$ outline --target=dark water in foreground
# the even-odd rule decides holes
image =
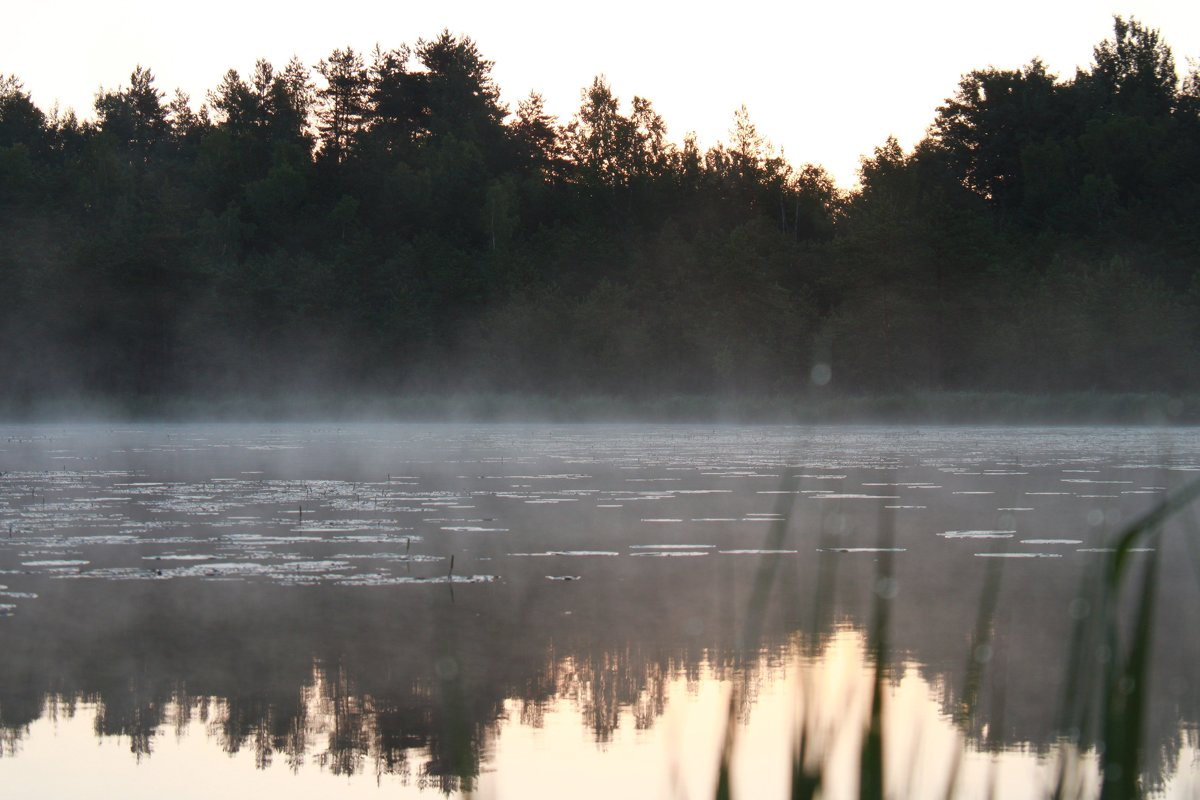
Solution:
[[[475,796],[712,796],[731,696],[735,704],[734,787],[744,797],[783,796],[799,719],[816,737],[832,797],[856,792],[861,733],[869,712],[873,669],[867,650],[879,597],[888,600],[884,757],[886,780],[894,796],[941,796],[960,752],[958,795],[985,796],[994,779],[1002,796],[1037,796],[1053,789],[1066,735],[1080,726],[1064,715],[1065,698],[1105,663],[1100,651],[1068,670],[1073,621],[1087,613],[1080,589],[1120,527],[1200,474],[1200,432],[1193,430],[626,426],[216,426],[12,427],[0,431],[0,774],[4,797],[277,795],[290,797],[470,792]],[[1150,549],[1131,557],[1160,559],[1149,695],[1144,727],[1143,785],[1155,794],[1193,798],[1200,789],[1200,558],[1181,519]],[[1088,794],[1095,782],[1094,734],[1083,724],[1078,777]],[[999,586],[982,647],[977,636],[989,573]]]

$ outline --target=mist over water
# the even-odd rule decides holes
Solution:
[[[557,119],[537,92],[509,105],[476,41],[449,30],[410,42],[224,73],[203,100],[165,95],[148,64],[95,95],[94,117],[42,106],[17,76],[0,73],[0,604],[0,794],[7,797],[391,794],[502,797],[1089,797],[1200,797],[1200,533],[1200,429],[1170,427],[1200,422],[1200,69],[1148,22],[1117,16],[1087,65],[1057,76],[1041,60],[963,73],[910,150],[891,137],[863,156],[854,188],[774,148],[745,105],[733,112],[726,143],[672,135],[651,100],[595,76],[570,119]]]
[[[741,700],[735,786],[758,797],[785,791],[797,708],[830,722],[830,731],[856,731],[869,707],[872,606],[881,595],[891,599],[887,649],[895,786],[914,762],[928,790],[945,785],[949,755],[962,748],[964,797],[986,785],[991,763],[1002,764],[1013,793],[1052,784],[1070,685],[1069,645],[1086,575],[1102,566],[1116,531],[1200,471],[1200,435],[1189,429],[548,425],[282,425],[9,426],[0,443],[0,777],[23,798],[52,785],[45,758],[82,759],[80,769],[151,790],[163,762],[251,783],[287,775],[286,791],[317,791],[337,775],[349,791],[476,791],[484,797],[579,789],[555,764],[570,764],[602,794],[646,784],[706,797],[713,789],[729,692]],[[1145,787],[1183,798],[1195,785],[1200,694],[1195,675],[1200,565],[1179,528],[1129,558],[1161,557],[1142,768]],[[854,793],[856,768],[845,744],[829,746],[831,793]],[[990,638],[972,661],[972,640],[989,576],[999,579]],[[759,614],[751,615],[767,564],[778,571]],[[1086,758],[1095,732],[1077,733]],[[978,712],[960,719],[968,694]]]
[[[947,86],[922,139],[907,151],[892,137],[863,154],[856,187],[843,191],[822,167],[775,150],[746,107],[731,110],[728,140],[702,149],[695,137],[672,135],[651,100],[598,76],[582,88],[577,112],[560,120],[536,92],[513,105],[502,100],[491,61],[470,36],[450,31],[364,53],[340,46],[317,63],[256,61],[252,72],[217,75],[204,98],[168,97],[149,64],[133,65],[127,84],[98,90],[92,119],[40,105],[17,76],[0,74],[0,286],[0,416],[44,420],[79,409],[125,418],[284,417],[449,418],[438,398],[465,396],[472,418],[508,417],[511,395],[538,398],[548,418],[612,418],[587,398],[607,398],[630,419],[647,419],[629,407],[691,399],[655,419],[714,419],[713,398],[731,402],[742,420],[844,419],[1047,419],[1026,413],[1048,395],[1062,402],[1052,421],[1194,422],[1200,418],[1196,204],[1200,193],[1200,71],[1148,21],[1114,17],[1112,31],[1073,75],[1055,75],[1036,57],[1017,69],[981,65]],[[856,406],[867,397],[877,416],[786,413],[795,404]],[[978,394],[951,406],[954,418],[911,406],[916,395]],[[870,105],[851,91],[847,105]]]

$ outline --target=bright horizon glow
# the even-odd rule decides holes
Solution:
[[[601,6],[534,2],[495,4],[469,0],[447,0],[436,7],[371,2],[343,8],[304,0],[286,5],[215,0],[202,7],[165,5],[145,0],[117,0],[107,3],[24,3],[7,10],[0,32],[0,74],[16,74],[41,109],[70,109],[91,120],[96,91],[126,85],[135,66],[148,66],[169,98],[182,88],[197,108],[230,67],[247,76],[260,57],[281,68],[294,54],[311,66],[337,48],[348,46],[365,53],[431,38],[444,28],[474,39],[485,57],[495,62],[493,75],[510,110],[533,90],[545,96],[547,110],[566,123],[579,107],[581,92],[597,74],[605,74],[626,111],[634,95],[648,98],[667,122],[669,139],[677,143],[694,130],[703,149],[728,139],[735,109],[745,103],[756,126],[795,165],[822,164],[844,188],[855,184],[859,160],[893,134],[907,150],[922,137],[938,105],[954,92],[961,74],[984,67],[1018,68],[1037,56],[1062,79],[1091,64],[1093,46],[1111,35],[1113,14],[1131,16],[1160,31],[1174,53],[1181,78],[1200,55],[1200,5],[1167,0],[1129,0],[1118,6],[1090,0],[1056,3],[1017,0],[1002,7],[929,0],[907,4],[742,3],[711,12],[702,6],[617,0]]]

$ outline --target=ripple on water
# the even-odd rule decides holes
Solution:
[[[714,549],[715,545],[697,544],[641,544],[637,545],[629,545],[630,549],[643,550],[687,550]]]
[[[143,560],[168,561],[204,561],[217,559],[218,556],[214,554],[173,554],[169,553],[155,556],[142,556]]]
[[[813,498],[821,500],[894,500],[901,499],[897,495],[880,495],[860,493],[821,493],[811,495]]]
[[[785,555],[798,554],[798,550],[777,549],[734,549],[730,550],[719,550],[718,553],[724,555]]]
[[[450,532],[477,533],[500,533],[510,531],[506,528],[502,528],[466,525],[459,526],[441,526],[439,529]]]
[[[1117,551],[1116,548],[1108,547],[1099,547],[1095,548],[1077,548],[1075,552],[1086,553],[1113,553]],[[1124,551],[1130,553],[1148,553],[1155,552],[1155,548],[1129,548]]]
[[[442,561],[446,560],[445,556],[417,554],[383,553],[354,554],[338,553],[330,558],[337,560],[367,560],[392,561],[418,563],[424,563]]]
[[[51,576],[55,579],[86,579],[109,580],[166,580],[170,578],[161,571],[148,568],[128,567],[93,568],[85,572],[81,571],[66,572]]]
[[[422,577],[406,576],[393,576],[378,574],[363,574],[341,578],[333,581],[334,585],[358,587],[406,585],[415,584],[466,584],[489,583],[496,581],[498,576],[484,574],[468,575]]]
[[[552,551],[507,553],[507,555],[513,557],[553,557],[557,556],[572,557],[615,557],[621,555],[615,551],[568,550],[567,551],[557,550]]]
[[[847,547],[843,548],[816,549],[819,552],[852,553],[877,553],[906,552],[907,548],[858,547]]]
[[[999,553],[975,553],[975,557],[990,558],[1006,558],[1019,559],[1042,558],[1061,558],[1062,554],[1056,553],[1022,552],[1001,552]]]

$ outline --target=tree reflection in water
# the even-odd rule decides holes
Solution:
[[[611,429],[504,442],[494,448],[538,451],[501,470],[491,449],[428,435],[433,450],[418,498],[408,486],[324,481],[319,506],[312,484],[297,480],[236,478],[217,488],[203,476],[270,468],[278,456],[226,447],[225,434],[206,433],[204,459],[169,446],[154,456],[171,469],[194,469],[178,487],[105,487],[106,472],[28,473],[13,491],[35,480],[52,501],[46,512],[27,489],[9,499],[26,532],[0,547],[0,568],[11,591],[37,596],[0,622],[0,769],[18,762],[38,720],[93,717],[96,737],[121,740],[144,765],[171,733],[206,739],[226,754],[251,754],[260,769],[383,778],[447,793],[480,789],[523,728],[565,733],[564,719],[600,748],[623,753],[628,734],[658,735],[676,708],[725,692],[739,726],[785,713],[774,739],[786,743],[798,718],[827,739],[865,726],[874,664],[883,659],[884,695],[885,763],[894,749],[940,746],[938,758],[1051,760],[1071,740],[1094,769],[1096,730],[1070,731],[1060,715],[1067,687],[1098,669],[1094,651],[1067,674],[1079,586],[1105,530],[1080,521],[1105,502],[1064,494],[1064,472],[1079,456],[1078,436],[1029,435],[1021,440],[1029,466],[1015,471],[996,455],[1007,433],[850,432],[862,446],[847,451],[844,433],[812,432],[803,460],[794,455],[794,431],[721,432],[723,453],[716,458],[712,435],[634,430],[625,440]],[[1161,786],[1197,752],[1198,688],[1193,666],[1200,658],[1197,582],[1185,537],[1170,535],[1158,544],[1161,569],[1142,750],[1143,787]],[[362,575],[429,576],[455,554],[460,570],[500,575],[494,583],[338,585],[342,573],[315,573],[301,585],[264,574],[211,575],[199,570],[159,580],[63,580],[46,561],[73,560],[98,573],[171,553],[200,560],[233,541],[221,515],[253,514],[253,542],[236,551],[246,563],[260,551],[281,565],[345,560]],[[975,556],[992,546],[937,534],[995,525],[1022,502],[1046,503],[1020,536],[1089,538],[1056,558],[1005,561]],[[882,655],[867,646],[879,578],[878,534],[884,493],[908,495],[895,515],[894,603]],[[301,459],[349,475],[387,475],[394,456],[334,436]],[[1141,466],[1094,459],[1083,493],[1141,471],[1138,483],[1162,485],[1156,441],[1146,441]],[[763,556],[745,551],[764,544],[770,508],[788,511],[769,592],[753,616]],[[634,558],[683,542],[707,548],[705,558]],[[158,543],[95,544],[138,524]],[[621,557],[523,556],[560,550],[618,552]],[[421,533],[380,533],[376,519],[396,527],[401,515]],[[492,532],[447,530],[453,512]],[[708,719],[686,723],[718,732],[725,719],[719,706]],[[296,497],[315,533],[296,532]],[[601,510],[598,493],[626,499],[624,508]],[[154,531],[163,518],[177,529],[177,543]],[[678,508],[679,524],[644,508]],[[1096,453],[1118,450],[1101,431]],[[812,739],[835,759],[842,745]],[[1155,497],[1121,497],[1122,510]],[[945,782],[945,766],[932,765],[930,780]],[[119,500],[96,512],[92,504],[110,494]],[[1200,447],[1191,442],[1187,463],[1200,463]],[[903,444],[904,459],[878,455]],[[547,581],[547,574],[580,576],[578,581]],[[658,487],[682,474],[674,494]],[[96,452],[109,453],[110,441],[97,436]]]
[[[214,745],[231,755],[250,750],[259,769],[281,764],[294,773],[313,766],[340,776],[370,775],[449,794],[477,789],[481,772],[508,725],[542,727],[548,713],[569,710],[600,747],[610,743],[620,729],[650,730],[673,703],[687,698],[671,696],[671,687],[694,695],[705,683],[736,687],[738,724],[751,724],[760,695],[777,696],[783,684],[802,694],[802,714],[830,739],[820,744],[827,756],[838,748],[834,740],[856,726],[869,703],[871,676],[869,649],[864,631],[842,626],[811,644],[807,634],[794,633],[753,655],[715,648],[696,654],[667,654],[633,646],[613,651],[547,652],[519,687],[469,665],[460,671],[434,661],[423,674],[395,674],[381,683],[377,672],[352,661],[310,661],[305,676],[293,689],[251,683],[229,696],[209,694],[203,674],[175,681],[141,671],[99,691],[47,695],[34,717],[67,719],[94,709],[94,731],[99,737],[121,737],[137,760],[149,758],[165,734],[182,735],[199,722]],[[922,703],[938,705],[947,725],[963,701],[962,686],[952,674],[936,674],[932,684],[917,676],[930,671],[919,663],[894,661],[886,668],[886,685],[896,692],[904,681],[920,680]],[[1178,756],[1196,745],[1192,724],[1176,718],[1171,725],[1159,725],[1144,777],[1146,787],[1161,787],[1179,766]],[[982,717],[963,729],[967,752],[1024,751],[1050,758],[1059,742],[1051,734],[1036,742],[1007,739],[1004,719]],[[24,726],[11,717],[5,691],[3,738],[6,756],[18,758]],[[929,712],[914,711],[910,700],[887,700],[892,714],[911,712],[911,721],[891,724],[907,731]]]

